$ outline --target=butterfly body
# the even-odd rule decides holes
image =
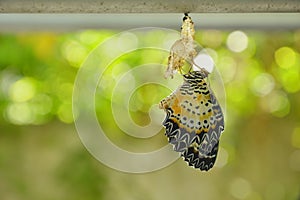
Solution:
[[[189,165],[202,170],[209,170],[214,164],[216,159],[218,148],[220,135],[224,129],[224,120],[222,111],[214,95],[209,87],[207,80],[207,74],[203,71],[194,71],[184,75],[184,83],[180,86],[170,95],[161,101],[159,105],[160,108],[165,110],[167,115],[165,120],[163,123],[166,129],[166,135],[169,141],[173,146],[175,151],[180,152]]]

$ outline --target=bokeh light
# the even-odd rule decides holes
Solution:
[[[138,41],[137,37],[134,34],[127,32],[123,33],[119,36],[118,44],[117,48],[119,48],[119,50],[124,51],[135,49],[136,49],[138,45]]]
[[[29,100],[33,98],[36,92],[35,86],[36,87],[34,80],[31,78],[26,77],[17,81],[13,84],[12,84],[10,88],[9,95],[12,101],[17,102],[24,102]]]
[[[71,66],[79,68],[83,61],[86,57],[88,53],[87,49],[77,41],[73,40],[69,40],[71,41],[66,41],[62,49],[63,54],[64,56]]]
[[[297,63],[297,65],[295,65],[289,69],[282,70],[278,69],[277,72],[277,76],[279,77],[279,81],[280,81],[283,87],[287,92],[294,93],[300,90],[300,86],[299,82],[300,76],[300,67]]]
[[[6,114],[9,121],[14,124],[20,125],[29,124],[32,122],[33,122],[34,118],[33,114],[28,103],[11,103],[7,108]]]
[[[75,78],[81,66],[91,51],[108,38],[115,34],[117,30],[83,30],[75,32],[46,33],[42,32],[28,33],[0,33],[0,125],[0,199],[42,199],[46,197],[50,199],[129,199],[167,199],[171,197],[175,200],[195,197],[198,192],[203,199],[221,199],[228,200],[237,199],[254,200],[299,199],[300,193],[300,111],[299,107],[300,97],[300,30],[211,30],[196,30],[195,40],[205,49],[197,58],[196,65],[212,67],[220,72],[226,93],[226,112],[225,131],[221,137],[218,157],[214,168],[208,173],[191,169],[181,160],[162,170],[137,176],[118,172],[99,164],[84,148],[75,132],[72,99]],[[167,143],[163,128],[154,137],[139,139],[130,137],[116,123],[113,115],[117,113],[122,120],[126,116],[117,109],[113,113],[111,105],[128,106],[128,114],[137,125],[146,126],[152,122],[160,125],[165,114],[157,107],[158,101],[171,93],[170,89],[154,84],[146,84],[131,90],[151,74],[147,72],[144,78],[129,71],[148,62],[162,64],[161,69],[150,75],[162,80],[169,51],[143,50],[138,49],[141,43],[151,45],[160,43],[168,50],[180,34],[149,29],[140,36],[125,32],[119,35],[114,45],[104,46],[97,52],[99,56],[95,66],[113,54],[124,50],[137,49],[113,60],[99,80],[95,96],[96,114],[109,139],[124,149],[142,152],[159,148]],[[181,74],[176,74],[174,79],[169,80],[175,88],[182,82]],[[130,91],[132,93],[129,99],[124,100]],[[100,78],[96,75],[86,80]],[[119,90],[114,94],[117,84]],[[214,89],[217,97],[220,93]]]
[[[284,69],[289,69],[295,64],[296,58],[296,54],[293,49],[292,49],[288,47],[282,47],[277,50],[276,49],[275,56],[275,60],[279,67],[283,68]]]
[[[221,168],[225,166],[228,162],[228,153],[226,149],[221,147],[220,149],[219,147],[219,152],[217,160],[215,166]]]
[[[259,96],[264,96],[270,93],[273,89],[275,85],[275,82],[273,77],[272,76],[272,75],[265,73],[261,73],[261,74],[254,78],[253,82],[252,83],[251,87],[254,93]]]
[[[71,102],[69,103],[65,103],[61,105],[60,106],[57,113],[58,117],[62,122],[67,123],[72,123],[73,121],[72,109],[72,105]]]
[[[268,95],[263,99],[261,104],[264,110],[270,113],[275,116],[279,117],[283,117],[290,113],[290,102],[287,96],[284,92],[280,91],[274,91]]]
[[[222,56],[219,60],[217,64],[218,67],[221,72],[222,77],[224,82],[226,83],[232,81],[237,71],[237,66],[236,62],[232,57],[226,56]]]
[[[195,70],[199,70],[199,68],[203,68],[207,70],[207,71],[211,73],[213,70],[214,66],[214,62],[211,56],[206,53],[199,53],[194,59],[194,61],[195,65],[193,65],[193,69]]]
[[[252,190],[250,183],[245,179],[240,177],[236,178],[230,183],[230,192],[232,195],[234,197],[238,199],[245,199],[251,194]]]
[[[246,34],[244,32],[240,31],[235,31],[231,33],[230,33],[227,39],[227,46],[231,51],[236,52],[241,52],[245,50],[247,48],[248,44],[248,38]]]

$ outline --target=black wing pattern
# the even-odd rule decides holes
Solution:
[[[221,134],[224,130],[224,117],[220,106],[205,79],[207,75],[199,71],[194,71],[184,76],[184,83],[174,92],[169,96],[160,102],[160,108],[164,109],[166,113],[166,117],[163,124],[166,130],[165,134],[168,138],[170,144],[172,144],[175,151],[180,152],[185,161],[191,166],[207,171],[213,167],[217,156],[219,145],[219,139]]]

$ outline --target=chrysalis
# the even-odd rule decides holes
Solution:
[[[165,78],[169,77],[173,78],[173,75],[178,71],[182,72],[181,71],[181,69],[185,62],[185,60],[191,61],[196,55],[197,53],[195,49],[194,40],[194,36],[195,32],[194,28],[194,24],[192,20],[186,13],[183,19],[183,23],[181,29],[181,38],[174,43],[171,48],[169,57],[168,58],[168,65],[167,69],[165,73]]]

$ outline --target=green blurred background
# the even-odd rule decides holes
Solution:
[[[221,150],[215,167],[210,172],[200,172],[189,167],[180,159],[171,165],[159,171],[143,174],[129,174],[110,169],[91,156],[80,141],[73,122],[72,105],[72,91],[77,72],[89,53],[102,42],[119,31],[113,30],[85,30],[65,33],[38,32],[0,33],[0,124],[1,128],[0,141],[0,199],[6,200],[33,199],[122,199],[234,199],[261,200],[300,199],[300,194],[300,34],[300,30],[275,31],[249,30],[197,30],[196,39],[203,47],[207,48],[223,78],[226,92],[226,128],[221,138]],[[138,89],[130,101],[131,115],[135,122],[141,125],[149,123],[148,109],[168,94],[169,90],[153,85]],[[130,149],[132,145],[141,146],[138,139],[124,139],[122,131],[115,124],[110,107],[110,93],[103,92],[96,96],[101,103],[96,104],[97,112],[106,115],[101,124],[111,138],[124,147]],[[152,53],[146,54],[142,51],[138,51],[130,56],[120,58],[122,63],[127,63],[126,70],[121,71],[107,70],[106,77],[114,77],[116,72],[121,74],[147,60],[152,60]],[[149,43],[154,42],[158,34],[149,32],[145,38]],[[167,143],[162,130],[155,141],[161,141],[160,146]],[[158,147],[156,143],[148,148]],[[153,54],[153,60],[157,59],[157,55]]]

